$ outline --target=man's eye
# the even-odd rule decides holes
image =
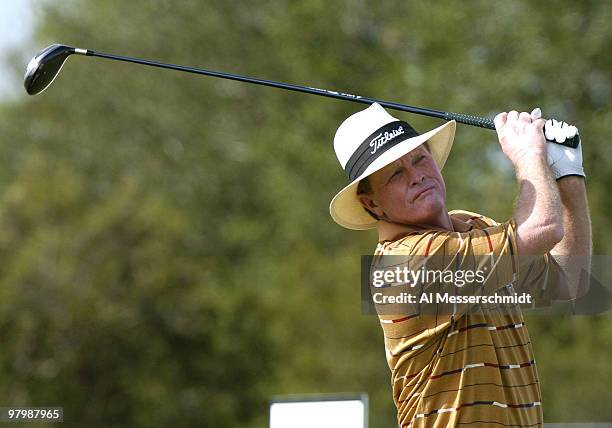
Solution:
[[[401,169],[399,169],[395,171],[391,176],[389,180],[391,180],[397,177],[401,174]]]
[[[417,163],[420,162],[425,159],[425,156],[423,155],[421,155],[417,157],[416,161]]]

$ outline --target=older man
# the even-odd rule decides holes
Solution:
[[[440,172],[448,156],[454,138],[455,122],[449,122],[424,134],[418,134],[410,125],[391,116],[377,103],[345,120],[336,133],[334,144],[337,156],[351,182],[334,197],[330,206],[331,216],[342,226],[357,230],[377,228],[379,236],[376,256],[396,255],[436,260],[433,264],[458,270],[473,266],[478,256],[491,257],[486,284],[462,287],[461,294],[529,292],[536,306],[549,305],[552,300],[573,299],[585,292],[580,280],[581,270],[588,270],[591,251],[591,233],[580,147],[573,149],[545,141],[545,135],[560,142],[576,133],[576,128],[542,120],[538,108],[530,114],[513,111],[499,114],[495,122],[501,148],[514,167],[519,187],[518,201],[511,219],[500,223],[482,215],[463,210],[447,211],[445,184]],[[428,312],[416,310],[390,314],[379,310],[379,318],[384,332],[387,360],[392,373],[392,389],[400,426],[457,426],[468,424],[487,426],[541,426],[543,421],[541,393],[531,341],[519,306],[479,305],[453,305],[453,310]],[[473,203],[483,197],[498,197],[502,195],[475,195]],[[437,284],[428,283],[420,290],[425,291]],[[581,256],[571,261],[569,255]],[[530,255],[528,261],[518,257]]]

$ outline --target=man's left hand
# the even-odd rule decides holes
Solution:
[[[557,181],[563,177],[573,175],[585,177],[583,166],[582,147],[581,143],[575,148],[568,147],[560,144],[566,140],[572,138],[579,133],[577,128],[564,122],[560,122],[553,119],[546,121],[544,131],[546,139],[553,142],[547,142],[547,155],[548,163]],[[541,112],[539,108],[535,108],[531,114],[534,119],[541,117]]]

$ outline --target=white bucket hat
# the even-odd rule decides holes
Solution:
[[[451,149],[455,134],[456,122],[450,121],[432,130],[420,135],[407,123],[394,118],[376,102],[369,107],[348,117],[339,127],[334,138],[334,149],[341,166],[348,175],[350,183],[335,195],[330,204],[330,213],[335,222],[348,229],[361,230],[374,228],[377,222],[362,206],[357,195],[358,182],[403,156],[417,147],[427,141],[433,158],[440,170],[442,169]]]

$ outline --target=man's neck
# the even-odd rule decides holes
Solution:
[[[441,213],[438,218],[430,222],[425,223],[413,224],[407,224],[404,226],[416,226],[421,228],[434,229],[439,229],[449,231],[456,231],[451,217],[446,210],[444,213]]]
[[[402,226],[408,226],[406,227],[415,226],[425,228],[440,229],[450,231],[455,231],[451,217],[446,210],[439,215],[436,219],[431,222],[423,223],[400,223],[390,220],[387,216],[383,214],[379,219],[388,223],[395,224]]]
[[[447,213],[445,213],[450,225],[450,227],[441,222],[438,224],[403,224],[395,223],[384,220],[380,221],[377,226],[379,234],[379,241],[392,240],[398,237],[403,236],[408,233],[415,232],[426,229],[433,229],[464,233],[471,229],[471,225],[463,221],[456,217],[452,217]]]
[[[444,213],[440,215],[440,219],[432,226],[436,226],[445,230],[451,231],[455,231],[450,215],[445,211]]]

